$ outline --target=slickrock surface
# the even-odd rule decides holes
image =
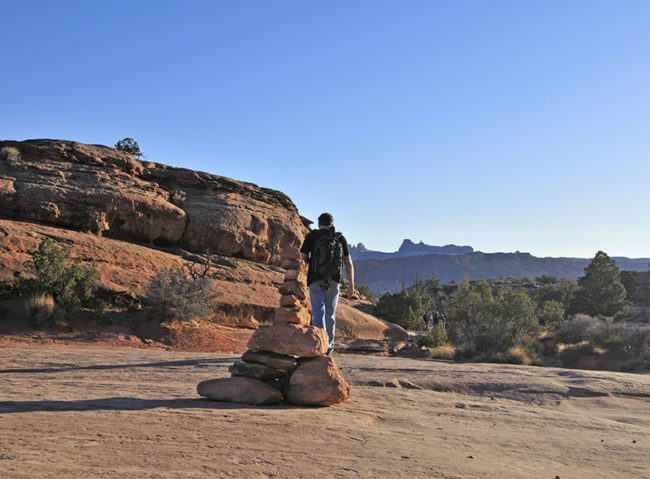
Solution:
[[[228,368],[239,354],[183,353],[122,348],[1,345],[0,360],[0,476],[15,479],[43,477],[190,478],[409,478],[497,478],[504,479],[543,478],[638,479],[647,476],[650,445],[650,375],[492,364],[460,364],[441,361],[347,355],[333,356],[355,391],[346,402],[331,408],[315,408],[286,405],[252,406],[206,400],[196,395],[196,385],[207,377],[228,377]]]

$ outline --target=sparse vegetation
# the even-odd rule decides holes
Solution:
[[[173,204],[177,206],[182,206],[186,199],[186,194],[184,191],[180,190],[174,190],[170,192],[169,197],[169,201]]]
[[[0,149],[0,160],[15,161],[19,161],[21,158],[21,153],[17,148],[13,147],[9,147],[5,146]]]
[[[440,324],[436,326],[429,329],[425,335],[419,337],[417,342],[418,346],[424,346],[428,348],[435,348],[446,345],[448,341],[447,333],[443,324]]]
[[[408,329],[424,330],[425,326],[424,320],[422,318],[425,312],[431,309],[433,304],[432,298],[417,288],[412,287],[410,288],[404,288],[399,292],[394,294],[388,293],[383,294],[379,299],[374,309],[373,314],[383,319],[394,323]]]
[[[204,316],[214,311],[214,301],[219,295],[215,289],[213,281],[216,275],[211,262],[211,256],[208,252],[189,264],[184,265],[180,268],[174,268],[161,271],[154,277],[148,285],[146,292],[146,298],[148,303],[160,308],[165,318],[169,320],[175,319],[185,321],[192,318]]]
[[[135,158],[141,159],[143,155],[140,150],[138,143],[132,138],[127,137],[115,143],[115,148],[119,150],[131,154]]]
[[[480,281],[473,287],[466,281],[460,285],[449,306],[449,337],[466,358],[481,355],[488,357],[508,351],[511,347],[528,345],[539,332],[539,326],[535,313],[535,305],[525,291],[500,289],[494,294],[486,281]]]
[[[33,326],[38,328],[53,324],[56,306],[52,296],[43,294],[36,294],[27,298],[25,305],[26,314]]]
[[[32,259],[25,263],[25,271],[18,276],[15,286],[20,295],[37,297],[42,296],[51,297],[57,309],[69,316],[83,307],[97,307],[99,303],[96,295],[98,274],[94,265],[88,267],[83,264],[80,258],[71,258],[69,248],[61,246],[57,246],[53,240],[46,238],[40,243],[37,251],[32,254]],[[44,308],[49,301],[44,299],[38,300],[34,299],[34,305],[40,304],[39,308]]]

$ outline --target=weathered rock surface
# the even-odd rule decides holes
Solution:
[[[291,280],[283,282],[280,286],[279,290],[282,295],[293,295],[301,299],[307,299],[307,291],[305,287],[301,283],[299,280]]]
[[[234,376],[239,376],[255,378],[263,381],[286,378],[288,376],[286,371],[277,370],[263,364],[238,361],[229,367],[228,371]]]
[[[273,320],[275,324],[286,323],[309,325],[311,320],[311,316],[308,310],[302,307],[280,307],[276,309]]]
[[[285,388],[285,395],[290,402],[296,405],[321,406],[328,406],[341,403],[349,398],[351,388],[330,356],[322,356],[315,358],[301,359],[297,368],[292,374],[288,383]]]
[[[318,327],[297,325],[289,323],[285,323],[261,328],[255,331],[248,344],[248,348],[252,350],[270,351],[279,354],[298,357],[313,357],[322,355],[327,351],[329,342],[326,331]]]
[[[232,377],[228,378],[221,378],[204,381],[198,384],[197,389],[198,394],[212,400],[242,403],[246,404],[261,405],[274,404],[282,401],[282,393],[275,388],[257,379],[245,377]]]
[[[298,247],[307,231],[294,204],[281,192],[215,175],[138,160],[126,153],[109,147],[59,140],[28,140],[24,141],[0,141],[0,147],[8,146],[17,148],[21,154],[21,161],[0,161],[0,209],[2,217],[23,220],[27,219],[110,237],[153,242],[162,245],[173,245],[196,251],[208,249],[218,254],[243,258],[267,264],[279,253]]]
[[[274,369],[286,371],[290,372],[295,369],[298,363],[296,358],[265,351],[258,351],[248,350],[242,355],[241,359],[246,362],[262,364]]]
[[[306,300],[301,300],[295,296],[289,295],[282,295],[280,298],[280,306],[287,307],[308,307]]]

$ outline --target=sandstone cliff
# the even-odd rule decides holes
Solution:
[[[48,236],[68,246],[73,255],[98,266],[101,287],[110,294],[136,296],[159,270],[180,266],[196,253],[208,249],[215,254],[213,267],[217,270],[218,309],[212,320],[220,325],[254,327],[257,322],[269,321],[281,298],[276,287],[282,282],[283,272],[278,266],[282,252],[296,251],[307,232],[308,221],[300,216],[296,207],[286,195],[280,192],[224,177],[134,159],[131,155],[108,147],[58,140],[30,140],[22,142],[0,140],[0,148],[11,147],[20,150],[20,157],[0,159],[0,288],[5,290],[42,239]],[[350,307],[341,307],[339,323],[350,336],[368,339],[380,339],[404,333]]]

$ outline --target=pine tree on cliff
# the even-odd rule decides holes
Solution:
[[[135,158],[139,158],[143,157],[138,144],[133,138],[127,137],[117,142],[115,146],[116,149],[126,152],[130,154]]]
[[[578,279],[579,288],[576,292],[569,311],[575,313],[585,313],[591,315],[613,316],[625,305],[626,290],[620,280],[620,272],[615,261],[602,251],[598,251],[591,263],[584,270],[586,274]]]

